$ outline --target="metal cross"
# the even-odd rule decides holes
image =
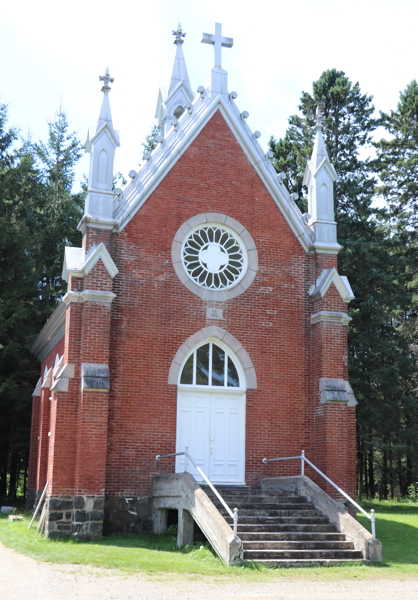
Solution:
[[[215,67],[221,68],[221,50],[222,46],[230,48],[233,46],[233,38],[222,37],[222,25],[219,23],[215,23],[215,34],[210,34],[204,33],[201,42],[214,45],[215,61]]]
[[[99,76],[99,80],[104,82],[104,84],[102,88],[101,87],[101,91],[106,92],[110,91],[111,87],[110,89],[109,83],[113,83],[114,82],[114,78],[110,77],[109,72],[109,68],[107,67],[105,72],[105,76]]]
[[[184,38],[186,35],[187,34],[182,32],[181,24],[179,21],[178,25],[178,29],[177,30],[173,30],[172,34],[176,36],[174,43],[175,44],[179,44],[177,43],[183,44],[184,40],[182,40],[182,36]]]

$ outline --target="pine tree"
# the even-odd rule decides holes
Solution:
[[[84,193],[73,194],[71,190],[74,182],[74,168],[83,151],[83,147],[75,132],[69,133],[69,127],[66,114],[60,110],[56,114],[56,119],[48,123],[49,133],[47,143],[40,142],[33,145],[34,153],[40,166],[45,193],[42,204],[38,208],[42,225],[38,238],[38,249],[39,289],[44,307],[49,306],[50,313],[55,308],[56,302],[64,293],[61,277],[62,263],[65,245],[79,245],[81,240],[80,233],[76,230],[83,213]]]
[[[0,106],[0,496],[15,496],[19,482],[19,473],[26,472],[31,412],[31,396],[39,375],[39,364],[29,351],[34,339],[55,307],[63,291],[61,276],[64,245],[79,244],[80,235],[76,228],[81,217],[83,200],[81,194],[74,195],[71,191],[74,167],[81,153],[81,145],[76,136],[68,133],[68,123],[64,113],[58,113],[56,120],[49,125],[49,138],[46,144],[34,144],[28,139],[14,149],[13,144],[17,139],[17,133],[13,128],[7,130],[7,107]]]
[[[377,191],[385,200],[388,207],[388,219],[392,238],[398,242],[396,251],[399,259],[404,261],[405,280],[400,282],[409,297],[409,304],[405,309],[398,312],[399,329],[408,342],[412,354],[418,363],[418,180],[418,84],[414,79],[401,94],[396,110],[381,114],[381,121],[387,132],[388,138],[384,138],[375,144],[377,152],[375,167],[381,181]],[[403,442],[405,446],[406,461],[401,462],[399,469],[405,489],[418,479],[418,378],[415,372],[408,382],[410,393],[403,410]]]
[[[379,122],[373,115],[372,97],[361,93],[359,83],[352,84],[344,73],[333,69],[322,74],[319,80],[313,83],[313,93],[302,92],[300,107],[301,114],[290,116],[288,129],[282,140],[270,139],[270,147],[274,154],[273,161],[276,170],[285,172],[290,189],[299,193],[301,210],[307,210],[306,191],[302,186],[305,163],[312,153],[316,107],[320,105],[324,116],[324,135],[328,153],[338,175],[334,190],[336,220],[338,227],[338,241],[345,247],[339,255],[339,271],[349,277],[356,298],[350,305],[349,313],[352,318],[349,330],[349,378],[358,399],[358,454],[371,460],[362,460],[361,469],[372,467],[373,479],[378,478],[382,485],[383,478],[383,460],[390,450],[403,451],[402,434],[403,425],[398,418],[401,410],[410,397],[409,382],[415,368],[405,338],[399,330],[397,315],[408,306],[409,299],[402,282],[404,275],[404,262],[396,250],[398,243],[387,230],[384,211],[373,207],[376,182],[373,170],[374,164],[370,159],[363,158],[365,151],[372,146],[372,136]]]

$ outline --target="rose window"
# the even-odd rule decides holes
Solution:
[[[193,230],[188,236],[183,244],[182,257],[184,266],[189,277],[200,286],[214,290],[220,290],[232,287],[242,278],[245,273],[247,260],[243,245],[236,235],[224,227],[215,225],[205,225]]]

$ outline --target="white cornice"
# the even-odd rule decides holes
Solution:
[[[311,316],[311,324],[313,325],[320,322],[329,322],[338,323],[342,325],[348,325],[352,318],[345,313],[325,311],[320,311]]]
[[[179,131],[171,129],[163,143],[153,152],[150,159],[139,172],[134,181],[127,186],[118,201],[114,216],[118,221],[117,230],[122,230],[149,197],[214,114],[218,109],[225,119],[238,142],[302,246],[307,251],[314,250],[314,235],[312,231],[304,221],[301,213],[285,186],[280,182],[274,169],[233,101],[228,95],[221,94],[211,97],[210,91],[206,90],[194,100],[191,112],[185,111],[179,121]]]
[[[90,228],[94,228],[112,230],[119,224],[117,220],[104,217],[100,217],[84,214],[77,227],[77,228],[83,235],[87,226]]]
[[[67,292],[62,301],[65,305],[67,305],[73,302],[76,303],[82,303],[87,301],[91,301],[105,303],[111,303],[116,296],[113,292],[102,291],[98,290],[84,290],[81,292],[77,292],[73,291]]]
[[[35,355],[38,360],[43,361],[45,357],[49,354],[54,347],[64,335],[65,321],[65,309],[66,307],[64,303],[60,302],[60,303],[50,317],[38,335],[31,349],[31,353]]]
[[[344,247],[337,243],[335,243],[315,242],[313,245],[315,250],[317,254],[338,254],[343,248]]]

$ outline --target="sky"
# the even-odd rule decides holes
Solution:
[[[233,47],[222,50],[222,67],[228,71],[229,91],[236,91],[238,109],[249,111],[248,125],[262,134],[259,142],[266,150],[269,136],[282,137],[286,130],[288,117],[296,112],[302,90],[312,92],[312,82],[318,79],[324,70],[334,68],[344,71],[353,83],[359,81],[362,92],[373,95],[376,109],[386,111],[396,108],[400,93],[418,74],[416,27],[418,22],[418,0],[295,0],[286,3],[275,0],[248,2],[233,0],[211,0],[207,2],[192,0],[66,0],[22,0],[18,2],[3,2],[0,11],[0,101],[9,103],[9,123],[19,127],[23,136],[30,131],[34,140],[47,139],[48,123],[60,106],[67,112],[71,127],[84,142],[89,127],[94,126],[99,115],[102,97],[99,78],[108,66],[114,80],[110,97],[114,128],[120,131],[121,147],[116,151],[115,170],[126,174],[132,169],[137,169],[142,157],[142,144],[153,123],[159,86],[168,86],[175,54],[173,31],[180,20],[186,36],[183,50],[193,91],[205,83],[213,65],[213,48],[201,43],[202,33],[215,33],[215,22],[222,22],[222,34],[235,40]],[[77,169],[77,181],[88,171],[89,157],[84,156]]]

